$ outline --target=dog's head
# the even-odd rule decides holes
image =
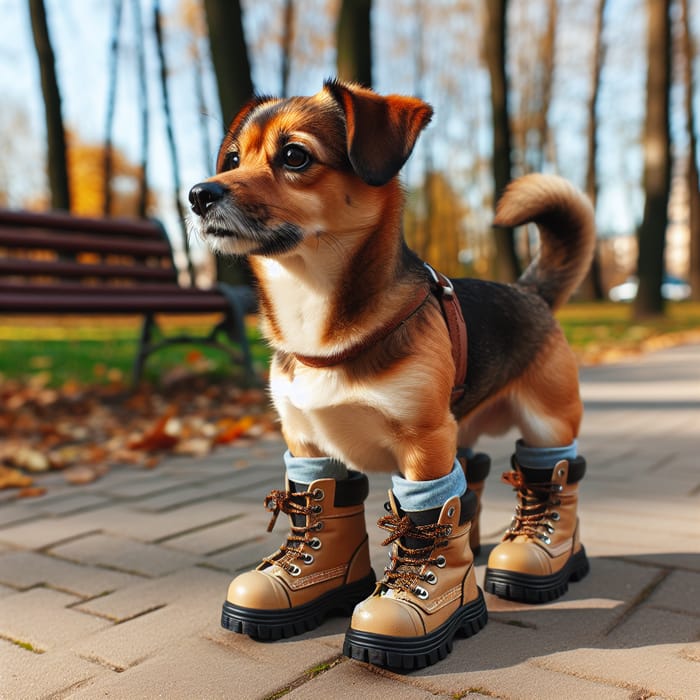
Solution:
[[[191,189],[189,197],[193,213],[189,224],[207,240],[213,251],[227,254],[277,256],[293,250],[303,243],[327,234],[335,238],[375,226],[384,196],[381,191],[395,178],[412,151],[418,136],[433,115],[431,107],[419,99],[394,95],[382,96],[353,84],[327,81],[322,91],[313,96],[284,99],[261,97],[251,100],[234,119],[220,147],[216,175]]]

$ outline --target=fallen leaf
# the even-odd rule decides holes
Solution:
[[[247,432],[253,425],[255,421],[252,416],[244,416],[243,418],[233,421],[222,421],[224,427],[215,438],[215,444],[229,444]]]
[[[32,472],[41,472],[50,470],[50,462],[46,455],[39,451],[26,446],[18,449],[14,456],[13,461],[15,466]]]
[[[75,485],[81,485],[90,483],[96,480],[100,475],[96,470],[86,465],[68,467],[63,473],[64,477],[68,483]]]
[[[15,497],[19,499],[24,498],[33,498],[42,496],[46,494],[47,490],[45,487],[33,486],[21,488],[17,493]]]
[[[179,439],[167,431],[168,423],[174,418],[176,411],[175,407],[171,406],[145,434],[140,438],[130,441],[128,445],[129,449],[150,451],[165,450],[172,448]]]
[[[9,488],[21,488],[30,486],[34,483],[32,477],[25,475],[17,469],[3,466],[0,465],[0,489]]]

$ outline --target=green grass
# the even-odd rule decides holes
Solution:
[[[36,382],[54,387],[70,382],[82,384],[105,384],[117,382],[130,383],[139,342],[140,327],[138,323],[117,322],[113,325],[84,316],[80,325],[73,318],[71,324],[55,325],[33,325],[30,319],[22,319],[16,324],[4,323],[0,324],[0,377]],[[150,355],[145,366],[144,379],[156,383],[170,371],[184,367],[191,371],[219,376],[231,376],[232,367],[229,355],[222,350],[199,343],[188,343],[165,347]],[[249,336],[255,364],[262,368],[267,365],[270,353],[255,328],[249,328]],[[212,325],[196,324],[183,326],[168,324],[163,333],[165,337],[185,333],[199,336],[206,335]]]
[[[56,387],[72,381],[82,384],[105,384],[117,381],[129,382],[138,345],[140,326],[136,319],[91,318],[86,316],[57,319],[3,318],[0,322],[0,377],[36,382]],[[638,323],[631,321],[630,305],[607,303],[569,304],[557,314],[567,338],[583,362],[598,362],[615,356],[654,347],[654,342],[675,342],[691,331],[700,332],[700,303],[669,303],[666,318]],[[167,347],[151,355],[146,365],[145,378],[154,383],[178,368],[219,376],[232,376],[228,354],[197,343]],[[200,335],[207,333],[214,322],[210,319],[192,319],[184,324],[175,318],[162,322],[165,336],[184,332]],[[269,362],[269,351],[253,323],[249,328],[255,362],[263,370]]]

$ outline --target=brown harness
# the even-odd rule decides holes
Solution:
[[[417,313],[433,295],[438,301],[447,326],[451,341],[452,355],[455,366],[455,377],[451,400],[452,405],[464,396],[467,367],[467,334],[465,321],[451,281],[426,263],[423,263],[430,276],[429,290],[420,287],[399,313],[360,341],[339,352],[326,356],[318,356],[294,354],[295,359],[304,365],[315,368],[325,368],[335,366],[357,358],[369,348],[387,337]]]

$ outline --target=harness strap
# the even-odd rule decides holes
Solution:
[[[438,301],[449,332],[452,355],[455,367],[455,377],[451,400],[453,405],[462,398],[465,392],[465,382],[467,370],[467,331],[461,308],[451,281],[428,264],[423,263],[430,277],[430,289],[426,292],[425,288],[418,288],[414,297],[409,300],[396,316],[357,343],[340,352],[327,356],[314,356],[299,354],[294,354],[295,359],[304,365],[315,368],[331,367],[356,358],[365,352],[370,347],[387,337],[421,309],[432,294]]]
[[[451,342],[452,354],[455,367],[455,378],[452,392],[451,403],[454,404],[462,398],[465,392],[465,384],[467,369],[467,331],[461,308],[452,283],[446,276],[432,268],[428,263],[423,263],[431,276],[431,288],[439,303],[446,322]]]

